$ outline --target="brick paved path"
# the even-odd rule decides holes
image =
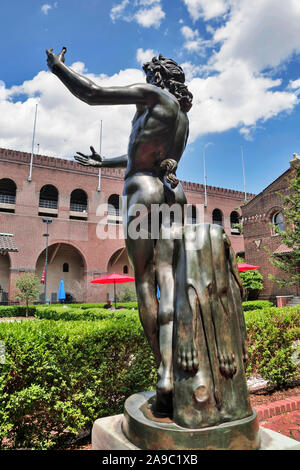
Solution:
[[[265,405],[254,407],[257,412],[260,425],[264,427],[280,433],[296,440],[300,442],[300,395],[292,397]]]

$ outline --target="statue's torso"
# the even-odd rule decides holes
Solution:
[[[156,87],[158,100],[157,104],[151,105],[137,105],[137,110],[132,122],[132,128],[129,141],[128,152],[128,165],[126,175],[133,174],[136,172],[157,170],[161,162],[168,158],[179,161],[184,150],[188,136],[189,124],[186,113],[182,112],[176,98],[168,92],[162,90]]]

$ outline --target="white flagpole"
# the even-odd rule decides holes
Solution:
[[[99,153],[101,157],[102,155],[102,121],[101,119],[100,132],[100,148]],[[98,179],[98,184],[97,191],[100,192],[101,188],[101,168],[99,168]]]
[[[28,181],[31,182],[32,178],[32,170],[33,164],[34,148],[35,134],[36,130],[36,126],[37,114],[38,104],[36,104],[35,114],[34,123],[33,134],[32,143],[32,147],[30,163],[30,170],[28,178]]]

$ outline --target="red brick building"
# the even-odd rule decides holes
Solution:
[[[47,298],[55,302],[60,280],[64,279],[66,291],[77,301],[93,302],[106,300],[108,292],[112,295],[111,287],[91,284],[91,280],[110,272],[133,274],[126,253],[119,208],[119,198],[122,193],[124,171],[116,169],[101,169],[101,187],[98,188],[99,181],[98,170],[90,167],[83,167],[74,161],[38,155],[34,155],[32,178],[28,182],[30,170],[30,154],[12,150],[0,149],[0,302],[13,301],[14,285],[17,278],[23,272],[36,273],[41,279],[45,263],[46,225],[42,219],[52,219],[49,229],[49,245],[47,279]],[[201,221],[220,223],[230,237],[234,250],[240,253],[244,252],[244,244],[243,237],[234,226],[241,214],[239,208],[243,202],[244,194],[238,191],[207,186],[207,207],[204,207],[204,188],[201,184],[182,182],[189,204],[193,205],[191,224],[194,223],[197,211]],[[108,202],[117,209],[108,211],[107,221],[99,211],[101,204]],[[101,230],[117,237],[104,239],[98,238]],[[41,294],[44,288],[41,284]]]
[[[269,260],[270,256],[264,247],[267,247],[271,252],[283,257],[290,251],[282,242],[280,235],[273,229],[277,225],[280,229],[284,229],[284,223],[282,201],[280,194],[284,195],[288,194],[292,169],[291,167],[245,205],[242,207],[243,223],[244,230],[243,231],[245,246],[245,258],[247,263],[260,266],[260,271],[263,276],[263,281],[264,287],[259,296],[262,299],[269,299],[276,302],[276,296],[290,296],[297,295],[297,287],[283,287],[281,288],[279,284],[268,279],[268,275],[271,274],[277,277],[283,277],[283,273],[273,266]],[[300,157],[294,155],[296,159]]]

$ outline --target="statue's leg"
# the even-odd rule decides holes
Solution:
[[[159,331],[159,338],[161,361],[158,371],[158,377],[157,390],[163,393],[167,393],[171,391],[173,387],[172,356],[173,323],[174,321],[174,268],[172,264],[174,245],[174,240],[159,239],[156,246],[156,255],[155,259],[157,280],[160,290],[160,298],[158,315]]]
[[[229,276],[229,269],[225,243],[223,236],[224,232],[222,228],[216,225],[211,225],[210,230],[215,283],[212,290],[212,307],[213,320],[215,331],[220,371],[225,377],[231,377],[236,373],[237,367],[236,361],[233,349],[232,338],[232,333],[230,330],[231,317],[230,319],[230,310],[228,304]]]
[[[156,283],[154,263],[154,241],[150,239],[141,239],[133,240],[127,237],[126,241],[126,245],[128,256],[132,264],[134,270],[137,296],[138,298],[139,316],[145,332],[146,336],[154,355],[158,367],[162,359],[161,358],[159,346],[158,323],[157,319],[158,315],[158,304],[156,292]]]

